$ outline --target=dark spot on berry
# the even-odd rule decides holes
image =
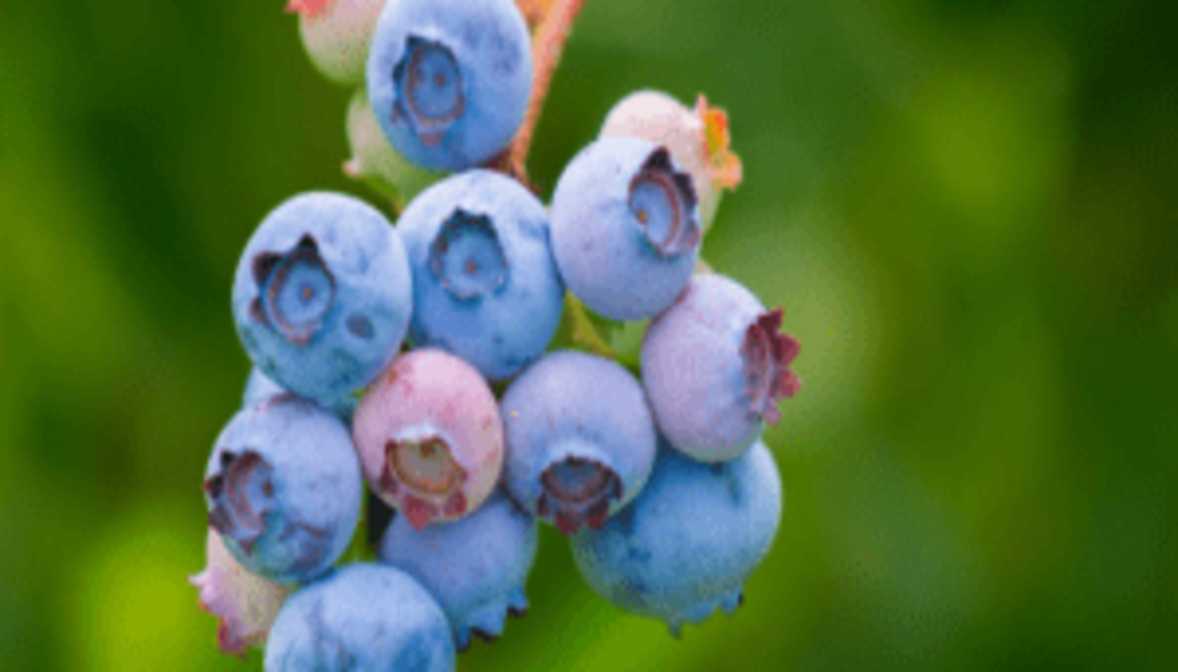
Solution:
[[[374,328],[371,321],[365,316],[357,313],[354,313],[346,319],[346,327],[349,332],[358,338],[365,340],[370,340],[374,334]]]

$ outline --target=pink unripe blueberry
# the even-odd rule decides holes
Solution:
[[[731,151],[728,118],[724,110],[710,106],[704,96],[700,96],[694,109],[690,109],[669,95],[658,91],[645,90],[631,94],[615,105],[608,115],[601,132],[601,137],[637,137],[667,148],[676,163],[691,174],[699,204],[700,225],[705,231],[714,220],[722,191],[735,188],[742,181],[742,165],[738,156]]]
[[[300,33],[308,55],[318,70],[328,78],[340,84],[358,84],[363,82],[368,51],[375,25],[386,0],[291,0],[287,5],[287,11],[299,14]]]
[[[217,635],[220,648],[226,653],[243,654],[249,647],[263,644],[281,606],[290,592],[288,588],[248,571],[237,562],[225,547],[219,534],[211,528],[207,536],[207,566],[202,572],[190,578],[190,583],[198,589],[201,607],[219,619]]]
[[[504,457],[503,427],[493,393],[476,369],[460,359],[437,349],[422,349],[401,356],[370,388],[355,413],[353,433],[367,480],[378,496],[405,515],[418,530],[432,522],[459,519],[476,509],[492,493],[500,474]]]

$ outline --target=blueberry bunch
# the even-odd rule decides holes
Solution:
[[[729,150],[727,117],[701,98],[694,110],[659,92],[639,92],[618,103],[597,139],[570,161],[547,207],[511,173],[493,169],[518,134],[534,91],[533,36],[556,3],[501,0],[292,0],[309,55],[326,76],[346,84],[362,84],[347,112],[354,157],[344,169],[393,200],[396,226],[378,209],[343,194],[314,192],[294,196],[267,215],[245,247],[233,283],[232,312],[241,341],[253,364],[242,407],[217,438],[202,481],[209,522],[208,567],[193,579],[203,606],[218,617],[220,646],[233,653],[264,642],[266,670],[448,670],[474,634],[488,639],[502,634],[506,617],[526,611],[525,585],[536,554],[539,520],[568,535],[580,573],[595,591],[624,609],[663,620],[674,630],[740,604],[744,580],[770,548],[781,515],[781,483],[772,456],[760,439],[765,424],[779,420],[778,401],[797,393],[797,341],[781,333],[782,312],[766,309],[748,289],[702,265],[699,250],[723,192],[740,182],[740,162]],[[368,492],[369,526],[392,517],[367,548],[356,538]]]

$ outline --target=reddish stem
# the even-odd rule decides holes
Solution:
[[[527,179],[526,163],[537,125],[572,27],[586,0],[556,0],[537,28],[533,40],[534,68],[534,79],[531,97],[524,121],[508,153],[507,162],[508,171],[526,183]]]

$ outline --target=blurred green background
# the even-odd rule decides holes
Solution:
[[[534,609],[494,646],[478,644],[459,663],[463,670],[1178,669],[1178,392],[1178,56],[1169,6],[1159,2],[968,1],[589,0],[541,125],[531,170],[546,194],[570,155],[591,139],[610,105],[633,88],[659,87],[690,101],[701,90],[730,111],[747,181],[726,203],[705,248],[708,261],[787,309],[787,328],[802,339],[805,389],[770,436],[786,485],[786,515],[776,547],[748,586],[746,607],[671,639],[661,625],[627,616],[587,592],[558,536],[546,532],[529,591]],[[213,620],[201,612],[185,577],[203,565],[204,513],[198,485],[211,440],[236,408],[247,369],[227,309],[231,277],[241,246],[264,213],[292,193],[314,187],[361,191],[342,177],[346,92],[315,74],[279,1],[186,2],[5,2],[0,36],[0,670],[259,670],[258,655],[242,663],[216,653]]]

